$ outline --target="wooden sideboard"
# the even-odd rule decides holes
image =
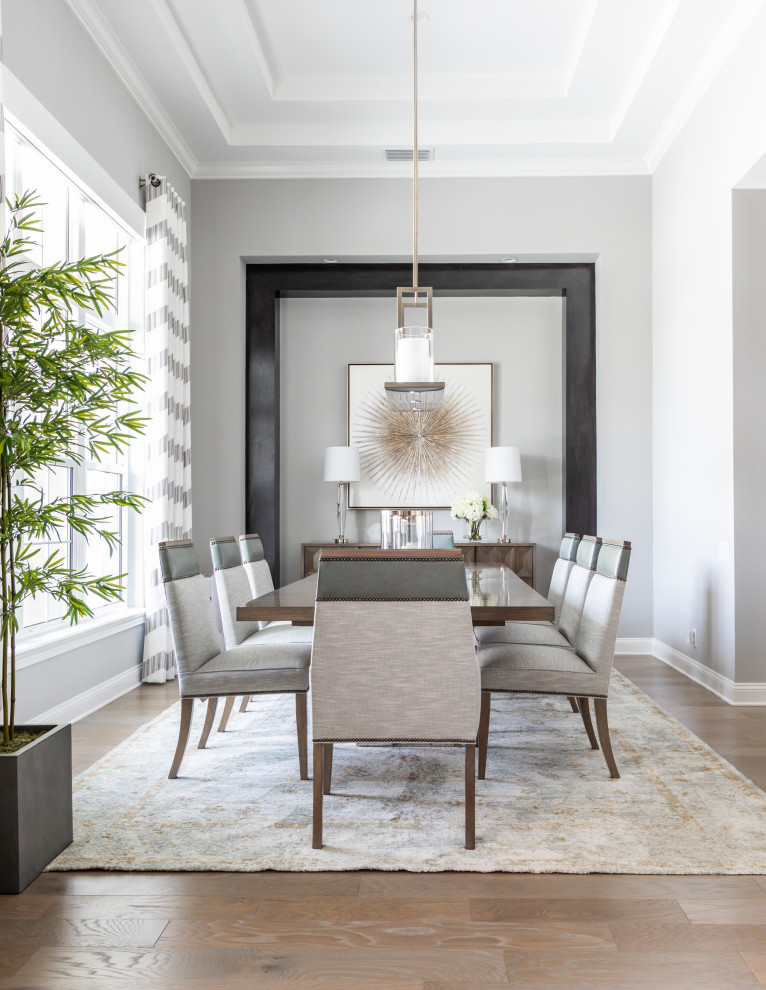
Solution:
[[[499,543],[487,541],[478,543],[470,542],[456,542],[455,547],[463,550],[466,564],[503,564],[511,569],[531,587],[535,588],[535,543]],[[301,576],[305,577],[317,571],[320,551],[325,548],[337,548],[341,545],[331,542],[313,542],[301,544]],[[374,548],[380,544],[355,542],[342,545],[344,549]]]

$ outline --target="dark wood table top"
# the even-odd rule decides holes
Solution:
[[[503,565],[466,565],[467,578],[473,625],[495,625],[510,621],[553,621],[554,608],[547,599],[526,584],[516,573]],[[312,575],[252,600],[237,608],[237,619],[244,621],[291,621],[297,624],[313,624],[317,574]]]

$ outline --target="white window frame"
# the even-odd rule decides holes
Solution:
[[[119,514],[123,542],[120,551],[120,565],[115,573],[127,573],[123,601],[96,605],[94,617],[72,625],[65,619],[49,619],[24,629],[23,618],[17,641],[17,665],[19,669],[142,623],[144,618],[143,559],[143,523],[141,514],[122,509]],[[72,194],[75,190],[90,199],[120,230],[120,240],[135,246],[127,251],[138,273],[140,297],[137,315],[132,312],[139,295],[127,300],[128,310],[118,321],[101,319],[92,311],[80,311],[78,317],[98,328],[112,329],[116,326],[129,326],[135,331],[134,348],[139,354],[143,365],[144,339],[144,289],[143,264],[145,237],[135,224],[122,218],[71,169],[66,166],[42,141],[11,112],[6,110],[6,123],[62,173],[67,185],[68,206],[67,213],[68,238],[67,251],[69,259],[82,256],[81,246],[83,234],[80,217],[73,223]],[[72,470],[72,491],[84,491],[88,470],[121,474],[121,489],[142,493],[144,488],[143,458],[137,455],[137,448],[143,438],[138,438],[130,449],[108,460],[65,463],[61,466]],[[71,566],[85,566],[87,546],[85,539],[77,533],[71,533]],[[90,176],[97,170],[102,171],[101,186],[106,175],[88,155],[89,160],[84,172]],[[32,115],[45,122],[39,104]]]

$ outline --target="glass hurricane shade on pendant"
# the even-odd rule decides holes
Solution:
[[[411,287],[397,287],[397,327],[395,337],[394,381],[384,383],[389,406],[395,410],[421,412],[436,408],[440,405],[443,397],[444,383],[435,381],[433,349],[432,310],[432,288],[418,286],[418,78],[418,2],[413,0],[413,200],[413,274]],[[414,310],[417,319],[419,309],[426,312],[425,324],[409,325],[405,319],[405,310]]]
[[[336,513],[338,530],[338,536],[334,542],[338,543],[345,543],[345,523],[348,505],[348,483],[360,481],[360,468],[359,451],[356,447],[340,446],[326,447],[324,466],[324,481],[338,482],[337,509]]]
[[[498,541],[503,543],[510,542],[508,534],[508,513],[507,482],[520,482],[522,478],[519,447],[487,447],[485,457],[485,482],[502,484],[501,490],[499,512],[502,523],[502,534]]]

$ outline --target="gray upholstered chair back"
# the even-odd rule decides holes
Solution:
[[[566,588],[571,571],[575,564],[576,556],[581,537],[577,534],[566,533],[561,543],[559,555],[554,565],[547,598],[554,606],[555,612],[554,623],[558,625]]]
[[[433,531],[433,549],[451,549],[455,547],[454,536],[453,532],[451,531]]]
[[[480,702],[480,685],[463,557],[459,550],[405,552],[324,550],[319,565],[311,675],[314,741],[448,741],[470,746],[477,736]]]
[[[572,645],[576,643],[583,609],[588,588],[594,573],[601,543],[600,537],[582,536],[576,550],[575,564],[569,574],[559,616],[559,631],[564,634]]]
[[[262,543],[258,534],[239,535],[239,546],[242,563],[250,583],[251,597],[255,598],[274,590],[273,580],[268,563],[265,559]],[[266,620],[259,623],[261,629],[269,624]]]
[[[166,598],[179,678],[179,689],[183,695],[185,676],[194,672],[220,652],[207,579],[200,572],[195,550],[191,540],[165,541],[159,544],[159,560]]]
[[[211,539],[210,544],[214,570],[214,576],[226,649],[233,649],[261,628],[257,621],[241,622],[236,619],[236,608],[252,598],[250,583],[241,560],[239,548],[234,536]]]
[[[607,685],[611,670],[621,608],[627,576],[631,549],[630,543],[625,541],[604,540],[600,550],[595,572],[588,588],[579,629],[576,647],[577,654],[598,674],[604,676]]]

